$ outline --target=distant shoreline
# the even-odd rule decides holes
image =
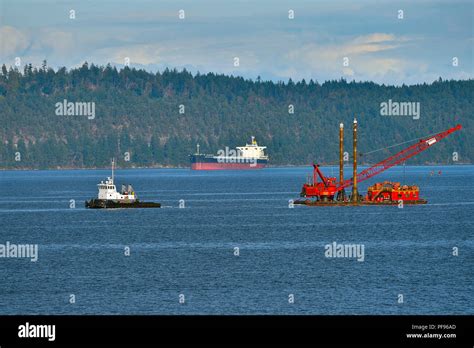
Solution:
[[[45,168],[36,168],[32,167],[20,168],[0,168],[0,172],[5,171],[50,171],[73,170],[110,170],[110,166],[105,167],[67,167]],[[136,166],[138,167],[133,167],[115,168],[118,170],[145,169],[190,169],[190,166],[152,166],[142,167]],[[434,163],[430,163],[426,164],[407,164],[406,167],[421,167],[444,166],[465,166],[474,165],[471,163],[446,164]],[[267,165],[266,168],[286,168],[307,167],[311,167],[311,164],[299,164],[297,165]],[[321,164],[321,167],[338,167],[338,164]],[[364,167],[368,167],[374,164],[358,164],[359,166]],[[343,167],[352,167],[352,164],[347,164]],[[396,167],[401,167],[401,165],[397,165]]]

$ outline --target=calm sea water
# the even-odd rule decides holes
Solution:
[[[39,257],[37,263],[26,259],[0,258],[0,314],[363,314],[474,314],[473,268],[474,264],[474,166],[452,166],[447,167],[415,167],[395,168],[377,177],[376,181],[392,180],[419,185],[423,197],[430,201],[427,206],[387,207],[288,207],[288,200],[296,198],[310,168],[269,168],[259,171],[196,172],[185,169],[159,169],[117,170],[116,183],[132,183],[142,200],[162,201],[163,209],[85,210],[83,201],[97,195],[96,184],[110,174],[108,170],[0,171],[0,243],[39,244]],[[353,258],[325,258],[325,245],[333,242],[364,244],[365,260],[360,262]],[[325,173],[337,175],[337,169],[325,167]],[[360,185],[363,192],[374,179]],[[70,200],[76,200],[76,209],[70,209]],[[125,246],[130,248],[130,256],[123,255]],[[453,247],[458,247],[459,255],[453,257]],[[179,208],[179,200],[184,200],[185,209]],[[289,303],[289,294],[294,294],[294,303]],[[71,294],[75,294],[75,303],[70,303]],[[403,294],[403,303],[398,303],[399,294]],[[184,295],[184,303],[179,303],[180,294]],[[237,246],[240,256],[233,255]]]

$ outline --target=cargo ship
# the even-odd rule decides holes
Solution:
[[[196,154],[190,155],[191,169],[194,170],[222,170],[231,169],[242,170],[259,169],[264,168],[267,164],[269,159],[265,152],[266,146],[259,146],[255,138],[252,135],[250,144],[232,149],[226,148],[218,151],[217,155],[209,154],[201,154],[199,150],[199,145],[198,143]]]
[[[133,185],[122,185],[121,192],[117,192],[114,182],[114,161],[112,161],[112,176],[107,178],[106,182],[102,181],[98,184],[98,197],[85,202],[85,207],[93,209],[116,208],[160,208],[162,204],[153,202],[143,202],[139,200],[132,186]]]

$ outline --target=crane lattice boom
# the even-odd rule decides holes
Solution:
[[[459,130],[463,127],[460,124],[426,139],[422,139],[418,142],[392,156],[364,170],[357,175],[357,181],[360,182],[368,179],[394,166],[399,164],[420,153],[454,132]],[[353,185],[353,178],[346,180],[336,188],[336,192]]]

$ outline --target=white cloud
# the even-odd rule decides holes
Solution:
[[[52,55],[61,57],[70,56],[75,48],[75,39],[73,34],[69,32],[57,30],[48,29],[40,30],[38,34],[35,34],[35,38],[34,42],[32,46],[32,51],[45,51],[43,50],[51,51]]]
[[[0,29],[0,57],[3,59],[8,59],[13,57],[19,54],[28,47],[30,41],[27,35],[21,31],[13,27],[9,26],[2,26]]]
[[[66,61],[77,52],[74,51],[80,49],[76,44],[73,33],[52,29],[42,29],[35,31],[24,29],[20,29],[9,26],[4,26],[0,28],[0,58],[3,62],[8,64],[15,57],[20,57],[23,64],[32,63],[38,65],[45,59],[52,58],[57,61]]]
[[[344,42],[324,44],[313,43],[305,45],[300,48],[292,50],[287,56],[288,62],[291,66],[301,67],[300,72],[304,74],[310,71],[311,76],[326,76],[330,75],[335,76],[344,76],[359,79],[375,78],[382,81],[385,74],[401,73],[407,66],[407,62],[398,58],[384,56],[384,52],[401,47],[405,42],[410,41],[406,38],[399,38],[392,34],[380,33],[373,33],[368,35],[359,36]],[[343,64],[344,60],[348,61],[348,67]]]
[[[370,43],[377,43],[391,41],[400,41],[400,39],[397,39],[393,34],[379,33],[372,33],[372,34],[360,36],[356,37],[353,41],[355,43],[359,43],[363,44]]]
[[[95,50],[93,54],[100,61],[118,64],[124,64],[125,59],[127,56],[130,60],[130,64],[137,64],[144,65],[157,64],[161,62],[161,52],[160,45],[154,44],[142,44],[138,45],[129,45],[125,46],[104,48]]]

